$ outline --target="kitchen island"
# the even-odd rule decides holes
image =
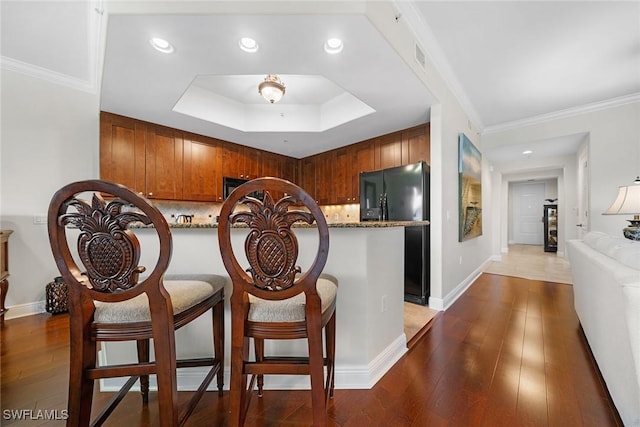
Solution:
[[[403,325],[404,305],[404,227],[429,224],[427,220],[406,222],[371,222],[330,224],[330,240],[329,255],[324,272],[335,276],[339,282],[336,316],[337,323],[335,388],[358,389],[370,389],[407,350]],[[218,244],[217,223],[203,224],[172,224],[173,254],[169,273],[201,273],[227,275],[223,265]],[[200,355],[212,348],[211,323],[209,316],[204,316],[177,332],[177,346],[179,355]],[[316,226],[301,226],[296,231],[300,247],[299,264],[303,271],[311,264],[318,241]],[[135,347],[126,343],[107,343],[99,355],[113,364],[136,357]],[[297,376],[267,376],[265,380],[265,388],[278,389],[309,388],[309,378]],[[224,290],[227,303],[225,349],[225,387],[228,387],[230,344],[230,309],[228,302],[232,288],[230,280]],[[283,354],[304,351],[306,344],[302,339],[289,342],[266,342],[267,353],[277,345],[278,354]],[[179,389],[189,390],[198,383],[197,379],[205,373],[195,371],[186,375],[178,373]],[[247,227],[238,227],[232,230],[232,244],[238,253],[242,253]],[[142,246],[155,244],[155,235],[152,230],[141,229],[137,232]],[[102,390],[115,389],[119,381],[114,379],[102,382]],[[150,267],[154,264],[153,258],[143,258],[139,264]]]

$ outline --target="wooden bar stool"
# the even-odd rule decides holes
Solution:
[[[324,426],[327,422],[327,401],[333,395],[334,383],[335,336],[335,312],[338,280],[329,276],[321,276],[328,255],[329,243],[328,228],[323,214],[313,199],[301,188],[287,181],[276,178],[260,178],[248,182],[235,189],[222,206],[219,223],[219,243],[224,264],[232,279],[233,291],[231,298],[232,332],[230,398],[230,425],[237,426],[244,424],[251,394],[257,380],[259,397],[262,393],[263,374],[277,374],[310,375],[314,426]],[[298,243],[292,225],[297,222],[311,224],[316,223],[319,240],[314,262],[305,273],[296,264],[298,256]],[[308,345],[308,354],[298,357],[265,356],[264,340],[288,340],[306,338]],[[241,266],[233,250],[231,242],[231,226],[242,222],[248,226],[244,255],[248,261],[248,267]],[[254,340],[255,360],[251,361],[249,355],[249,338]],[[302,204],[308,211],[288,209],[293,204]],[[284,194],[283,198],[274,202],[272,194]],[[323,328],[325,332],[325,343],[323,356]],[[252,379],[247,389],[248,374]]]

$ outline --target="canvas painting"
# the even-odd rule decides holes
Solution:
[[[463,132],[459,136],[459,241],[461,242],[482,235],[482,202],[481,179],[481,153]]]

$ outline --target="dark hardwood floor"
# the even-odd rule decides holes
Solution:
[[[579,325],[573,306],[573,291],[570,285],[483,274],[454,305],[431,322],[429,331],[420,338],[406,355],[370,390],[337,390],[329,410],[331,425],[350,426],[622,426],[621,421],[604,387]],[[69,346],[66,315],[43,314],[4,321],[1,343],[1,425],[32,426],[64,426],[63,420],[11,421],[11,410],[30,409],[33,418],[44,415],[37,410],[47,410],[49,415],[61,415],[66,403]],[[311,423],[309,393],[304,391],[266,391],[262,399],[253,398],[247,423],[251,426],[305,426]],[[132,391],[108,421],[109,426],[157,426],[157,403],[153,392],[148,407],[143,407],[138,394]],[[220,400],[215,391],[206,394],[187,426],[227,425],[228,393]],[[109,395],[95,391],[97,401],[105,401]],[[180,393],[185,400],[190,394]]]

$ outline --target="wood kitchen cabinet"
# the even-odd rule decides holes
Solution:
[[[316,156],[312,156],[300,160],[299,176],[298,181],[298,185],[306,191],[310,196],[316,200]]]
[[[149,125],[147,129],[145,157],[146,197],[157,199],[178,200],[183,200],[183,143],[182,132],[169,128],[153,125]]]
[[[104,112],[101,114],[100,147],[100,175],[101,179],[122,184],[150,198],[171,199],[182,199],[182,133],[172,129]]]
[[[222,157],[223,161],[222,166],[222,177],[228,177],[246,179],[253,179],[260,176],[260,150],[228,142],[224,142],[223,146]]]
[[[335,150],[317,155],[315,161],[316,161],[315,180],[315,198],[318,204],[324,205],[329,204],[335,204],[335,191],[334,186],[336,182],[333,177],[333,172],[335,160]]]
[[[335,150],[332,161],[333,165],[332,170],[333,175],[331,181],[333,185],[329,185],[328,187],[333,189],[333,194],[331,198],[331,203],[342,204],[347,204],[354,203],[353,198],[353,185],[352,172],[354,168],[352,150],[348,147]]]
[[[397,132],[382,136],[376,139],[375,170],[376,170],[394,167],[402,165],[402,137],[400,132]]]
[[[374,142],[370,140],[361,143],[355,144],[350,147],[352,163],[350,166],[351,182],[351,188],[352,194],[350,203],[359,203],[359,190],[360,172],[367,172],[375,170],[375,151]]]
[[[132,119],[108,113],[102,112],[100,116],[100,175],[101,179],[122,184],[141,193],[146,192],[145,168],[146,124]]]
[[[183,196],[184,200],[222,202],[222,142],[214,139],[192,134],[184,133],[183,170],[183,178],[184,182],[183,191]]]
[[[401,131],[402,151],[402,164],[411,164],[423,161],[430,165],[430,138],[428,125],[421,125],[416,127]]]

